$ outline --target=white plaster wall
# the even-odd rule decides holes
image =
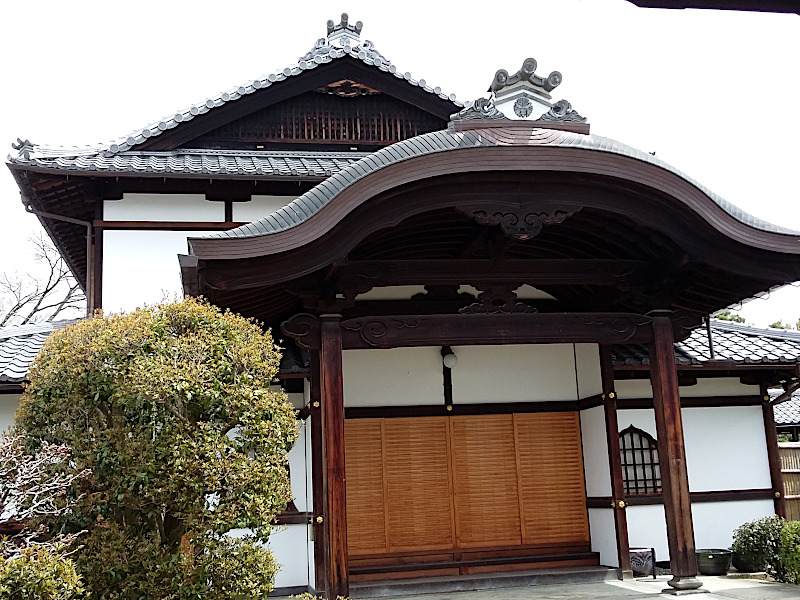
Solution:
[[[244,202],[234,202],[232,205],[232,216],[234,221],[239,222],[249,222],[256,221],[287,205],[298,197],[296,196],[279,196],[253,195],[250,201]]]
[[[605,566],[614,567],[619,567],[617,548],[615,523],[614,521],[614,509],[599,509],[593,508],[588,510],[589,524],[591,540],[591,550],[600,554],[600,564]]]
[[[632,425],[637,428],[646,432],[655,438],[658,438],[656,430],[654,409],[629,409],[627,410],[618,410],[618,425],[620,432]]]
[[[169,221],[188,222],[192,221],[211,222],[223,222],[225,209],[223,202],[206,200],[205,195],[201,194],[147,194],[125,193],[122,200],[105,200],[103,206],[103,219],[110,221]]]
[[[679,391],[681,397],[699,397],[760,395],[759,386],[742,384],[736,376],[728,378],[704,378],[698,379],[697,384],[690,386],[680,386]],[[623,399],[640,398],[652,398],[652,389],[650,381],[646,380],[621,380],[615,382],[615,388],[619,398]]]
[[[295,524],[276,528],[270,536],[268,545],[271,550],[276,561],[280,566],[275,579],[275,588],[287,587],[308,586],[309,582],[308,545],[308,524]]]
[[[294,445],[288,454],[288,459],[291,478],[291,487],[296,510],[303,512],[307,510],[308,503],[307,476],[306,472],[307,466],[307,450],[306,427],[305,422],[301,423],[298,437]]]
[[[600,406],[580,412],[580,419],[584,466],[586,489],[587,496],[611,496],[612,493],[608,460],[608,452],[604,408]]]
[[[586,398],[602,393],[602,387],[601,372],[599,356],[599,348],[597,344],[574,344],[578,386],[578,395],[579,399]]]
[[[365,300],[399,300],[410,299],[413,295],[426,293],[424,286],[418,285],[403,285],[399,286],[384,286],[376,287],[362,294],[357,295],[356,300],[360,301]]]
[[[122,231],[112,230],[103,233],[104,256],[103,265],[103,307],[106,312],[131,311],[146,304],[154,304],[182,296],[180,270],[177,255],[187,253],[187,237],[205,236],[206,232],[148,231]]]
[[[761,406],[732,407],[683,408],[681,412],[683,424],[689,486],[691,492],[749,489],[762,489],[771,487],[766,441]],[[632,425],[657,438],[654,412],[651,408],[618,411],[618,424],[621,431]]]
[[[692,504],[692,513],[695,536],[695,546],[699,549],[721,548],[725,549],[729,548],[732,542],[732,534],[734,529],[748,521],[775,514],[773,500],[752,500],[750,501],[740,501],[697,503]]]
[[[439,347],[421,347],[419,348],[400,348],[384,350],[346,350],[342,352],[344,400],[345,406],[380,406],[435,405],[444,403],[443,390],[442,360]]]
[[[6,432],[9,427],[13,424],[15,413],[19,405],[19,401],[21,394],[0,394],[0,435]]]
[[[661,503],[656,505],[632,506],[626,507],[626,513],[629,543],[630,547],[655,548],[656,552],[656,560],[668,560],[669,554],[664,507]]]
[[[544,344],[540,345],[465,346],[452,347],[459,360],[452,373],[454,404],[501,402],[578,400],[573,344]]]
[[[690,490],[694,492],[704,491],[771,488],[764,423],[761,406],[739,406],[737,407],[683,408],[682,413],[688,473]]]

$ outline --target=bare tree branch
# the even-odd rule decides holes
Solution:
[[[11,273],[0,274],[0,327],[46,321],[51,321],[59,317],[79,316],[85,312],[86,300],[85,295],[69,269],[64,259],[50,241],[40,233],[30,238],[34,251],[34,259],[42,268],[42,275]]]

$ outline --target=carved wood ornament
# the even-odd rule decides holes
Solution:
[[[505,206],[493,208],[476,204],[456,206],[457,211],[475,220],[478,224],[494,226],[499,225],[505,235],[515,240],[526,241],[536,237],[541,231],[544,225],[550,225],[562,223],[580,209],[579,207],[568,207],[538,204],[525,206],[521,201],[518,206]]]

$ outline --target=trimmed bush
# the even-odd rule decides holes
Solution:
[[[788,583],[796,584],[800,583],[800,522],[796,521],[790,521],[785,523],[781,531],[778,552],[778,562],[774,571],[773,576],[780,581]]]
[[[46,546],[32,546],[22,550],[15,558],[8,559],[0,558],[0,598],[19,600],[76,600],[83,595],[83,587],[80,578],[72,561]]]
[[[770,566],[776,564],[781,532],[784,522],[782,518],[774,516],[759,519],[745,523],[736,529],[733,534],[733,542],[731,548],[734,552],[733,564],[740,572],[758,572],[767,570]]]
[[[269,389],[281,356],[270,335],[253,322],[192,298],[181,302],[142,309],[126,315],[98,316],[52,334],[29,372],[30,383],[23,396],[15,425],[34,450],[44,442],[69,445],[76,467],[92,470],[82,495],[68,515],[47,523],[52,531],[88,529],[77,561],[92,599],[131,600],[209,598],[263,598],[271,587],[276,567],[269,552],[259,545],[267,541],[273,518],[291,497],[285,457],[298,434],[294,411],[283,393]],[[250,530],[247,539],[231,539],[225,534],[234,527]]]

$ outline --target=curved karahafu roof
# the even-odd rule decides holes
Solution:
[[[414,159],[429,157],[467,149],[495,147],[531,147],[561,149],[577,149],[623,157],[651,165],[674,175],[690,185],[740,223],[767,232],[795,235],[799,233],[754,217],[724,199],[672,166],[652,155],[608,138],[565,131],[509,123],[506,127],[486,128],[477,127],[473,130],[461,131],[450,130],[430,133],[400,142],[367,156],[323,182],[288,205],[261,219],[245,226],[192,240],[192,248],[203,248],[209,238],[243,238],[274,235],[300,225],[322,210],[353,184],[393,165]],[[590,160],[584,168],[570,164],[559,165],[555,164],[537,165],[534,158],[529,165],[514,164],[513,169],[556,170],[591,170]],[[504,167],[494,164],[488,164],[475,170],[491,170]],[[370,186],[373,194],[388,188],[390,183],[378,187]],[[418,178],[431,175],[420,171]],[[455,165],[454,170],[466,170]]]

